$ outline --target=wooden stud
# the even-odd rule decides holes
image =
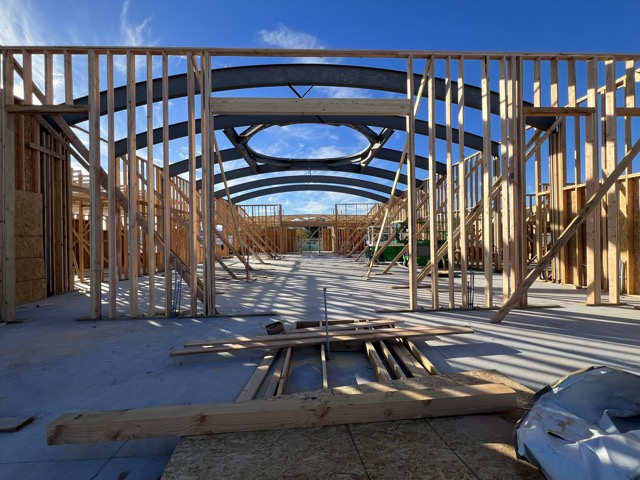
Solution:
[[[135,91],[136,75],[136,55],[128,50],[127,55],[127,133],[128,139],[127,143],[128,171],[128,250],[129,274],[129,313],[131,317],[139,317],[138,301],[139,250],[138,205],[138,166],[136,136],[136,95]]]
[[[484,294],[484,306],[489,308],[493,305],[492,282],[493,260],[492,216],[491,187],[493,175],[492,169],[491,138],[490,72],[490,60],[488,56],[481,61],[482,77],[481,83],[482,99],[483,146],[483,169],[482,188],[483,208],[482,231],[483,244]]]
[[[501,189],[502,232],[502,241],[503,299],[508,298],[512,291],[512,282],[510,248],[511,241],[510,228],[512,221],[509,214],[510,209],[509,188],[510,148],[508,113],[508,103],[510,100],[509,91],[507,88],[507,71],[506,58],[500,59],[500,80],[499,84],[500,106],[501,146],[501,172],[502,176]]]
[[[210,128],[211,109],[210,105],[212,84],[211,71],[211,60],[208,53],[203,53],[201,59],[202,90],[201,95],[201,137],[202,143],[201,156],[203,187],[201,194],[203,205],[202,209],[204,221],[204,264],[205,314],[213,316],[216,312],[215,260],[216,244],[214,231],[216,227],[215,223],[214,202],[212,193],[215,189],[215,178],[211,151],[212,143],[210,135]]]
[[[116,170],[115,145],[114,78],[114,64],[112,52],[107,52],[107,120],[108,150],[107,154],[108,162],[108,189],[107,187],[108,202],[108,263],[109,269],[108,273],[109,295],[109,317],[113,319],[117,317],[117,287],[118,255],[117,244],[119,223],[116,202],[116,190],[118,187],[118,175]]]
[[[24,103],[28,105],[33,103],[33,74],[32,57],[31,53],[27,50],[22,50],[22,67],[23,89],[23,97]]]
[[[587,304],[593,305],[601,303],[602,258],[601,253],[601,219],[600,210],[596,209],[586,220],[587,276]],[[597,119],[595,114],[586,118],[585,141],[585,158],[586,192],[587,198],[592,198],[598,189],[599,181],[599,157],[597,145]],[[596,108],[597,99],[597,60],[590,60],[587,64],[588,106]]]
[[[147,52],[146,59],[146,89],[147,93],[146,98],[147,126],[147,188],[147,227],[146,234],[148,271],[149,305],[148,315],[152,316],[156,315],[155,284],[156,256],[155,234],[156,230],[155,174],[155,170],[153,146],[153,111],[154,107],[153,100],[153,56]]]
[[[103,211],[102,207],[101,190],[99,182],[100,163],[101,159],[100,150],[100,116],[99,97],[100,93],[99,76],[99,58],[95,51],[91,51],[88,58],[89,104],[90,108],[89,123],[89,162],[90,168],[89,172],[90,188],[89,220],[90,224],[90,318],[98,318],[102,317],[101,287],[102,279],[101,275],[102,267],[102,217]]]
[[[574,188],[573,192],[574,200],[572,207],[576,214],[582,208],[581,197],[578,186],[581,182],[582,172],[582,152],[581,121],[579,118],[574,118],[574,134],[573,138],[574,154]],[[573,265],[572,280],[573,284],[578,285],[583,285],[584,271],[583,265],[584,261],[583,254],[583,236],[580,234],[576,234],[575,251],[576,260]],[[568,101],[570,107],[576,106],[577,98],[576,64],[574,59],[570,59],[567,64],[568,68]]]
[[[638,209],[637,204],[639,182],[631,182],[629,176],[632,172],[632,168],[628,167],[624,185],[625,194],[624,199],[626,208],[622,211],[621,222],[624,221],[624,225],[621,229],[622,240],[621,245],[621,258],[626,268],[626,293],[639,293],[636,279],[640,270],[638,263],[640,259],[640,250],[634,247],[634,239],[640,239],[640,235],[634,227],[635,213]],[[635,108],[636,103],[635,98],[635,61],[627,60],[626,65],[625,88],[625,108]],[[625,154],[630,151],[632,144],[633,130],[631,117],[627,116],[624,121]]]
[[[428,125],[429,159],[429,176],[428,187],[429,203],[428,207],[429,223],[429,235],[430,257],[432,259],[436,257],[438,236],[436,218],[436,120],[436,90],[435,67],[435,57],[429,58],[428,85],[428,95],[429,103],[428,107],[429,117]],[[431,269],[430,273],[431,277],[432,305],[433,309],[439,309],[438,268],[438,262],[431,262]]]
[[[609,303],[616,304],[620,302],[620,284],[619,265],[620,259],[618,222],[619,202],[619,191],[618,182],[615,182],[606,197],[607,239],[608,277]],[[606,84],[605,99],[605,136],[604,140],[606,151],[606,156],[603,174],[610,175],[617,163],[617,119],[615,111],[616,107],[616,84],[615,61],[608,59],[605,63]]]
[[[44,103],[50,105],[54,104],[54,96],[53,55],[47,51],[44,55],[44,65],[45,73],[44,71],[45,87],[45,96]]]
[[[198,279],[197,274],[198,265],[197,258],[197,239],[200,229],[197,221],[196,208],[197,187],[196,182],[196,136],[195,113],[195,78],[192,63],[193,55],[190,51],[187,55],[187,103],[188,125],[189,174],[189,257],[190,279],[190,315],[197,315],[197,283]]]
[[[15,119],[7,113],[6,106],[13,103],[13,78],[14,72],[12,55],[3,50],[2,57],[2,68],[4,91],[0,93],[1,100],[0,111],[1,118],[0,125],[2,129],[2,160],[1,164],[2,172],[2,201],[3,205],[2,214],[3,235],[2,244],[2,321],[9,323],[15,321],[16,278],[15,245],[16,188],[15,183]]]
[[[464,86],[464,59],[462,56],[458,61],[458,138],[459,152],[458,156],[459,172],[458,200],[460,215],[459,222],[460,236],[460,260],[461,282],[461,302],[462,308],[468,308],[468,275],[467,271],[468,263],[468,237],[466,225],[467,207],[467,177],[464,140],[464,109],[465,105]]]
[[[446,166],[447,174],[446,183],[447,235],[450,235],[454,228],[454,181],[452,133],[452,115],[451,108],[452,92],[451,69],[451,59],[447,57],[445,67],[445,101],[446,135]],[[449,307],[453,308],[455,304],[454,293],[454,242],[450,239],[447,243],[448,269],[448,287]],[[438,280],[432,277],[432,284]]]
[[[164,247],[163,251],[164,263],[165,315],[170,316],[172,307],[172,296],[173,292],[171,279],[172,275],[171,254],[171,198],[169,132],[169,100],[168,77],[168,58],[165,51],[162,55],[162,81],[163,131],[162,129],[163,138],[162,142],[163,148],[163,186],[162,190],[163,220],[163,233]]]
[[[415,138],[415,115],[416,115],[414,99],[414,62],[413,57],[409,57],[407,61],[407,97],[409,104],[409,109],[406,116],[406,148],[407,170],[407,215],[408,237],[409,265],[409,309],[417,309],[418,305],[416,273],[417,275],[417,246],[416,223],[416,193],[415,189],[416,181]]]

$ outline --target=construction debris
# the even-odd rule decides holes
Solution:
[[[529,412],[523,416],[516,429],[517,451],[520,456],[539,468],[551,480],[589,480],[606,479],[610,480],[640,478],[640,377],[626,372],[606,367],[594,367],[575,372],[546,387],[536,394],[537,401]]]
[[[208,353],[224,352],[243,349],[262,348],[273,348],[292,347],[306,345],[317,345],[326,342],[326,334],[322,332],[312,332],[290,333],[284,339],[281,335],[250,337],[239,337],[185,342],[185,349],[173,350],[169,356],[177,356]],[[341,331],[329,331],[330,342],[346,342],[355,340],[366,341],[413,337],[423,337],[473,333],[473,329],[465,327],[412,327],[406,328],[352,329]]]

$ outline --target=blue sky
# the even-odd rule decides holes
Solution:
[[[544,0],[533,2],[460,0],[456,2],[436,2],[428,0],[411,0],[403,2],[344,0],[325,0],[321,2],[294,2],[281,0],[209,1],[186,1],[97,0],[85,2],[74,0],[2,0],[0,11],[0,43],[4,45],[94,45],[309,48],[346,49],[392,49],[470,51],[580,52],[638,53],[640,31],[633,24],[640,15],[640,1],[634,0],[609,2],[590,0]],[[350,154],[363,147],[362,140],[347,129],[325,126],[321,136],[316,128],[301,127],[273,130],[256,139],[255,147],[266,153],[314,156]],[[253,203],[282,203],[286,213],[331,211],[334,203],[370,202],[343,194],[310,192],[285,194],[259,199]],[[402,150],[402,140],[398,137],[386,146]],[[173,147],[179,156],[185,147],[176,143]]]

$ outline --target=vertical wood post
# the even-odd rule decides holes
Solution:
[[[127,130],[128,186],[129,190],[128,195],[129,204],[128,215],[128,244],[129,284],[130,289],[129,298],[129,313],[131,317],[137,317],[139,313],[138,305],[138,282],[140,255],[140,247],[138,221],[137,215],[139,206],[138,189],[138,166],[136,132],[136,95],[135,91],[136,71],[136,58],[134,53],[129,50],[127,54]]]
[[[431,56],[428,61],[429,62],[428,77],[428,98],[429,102],[428,106],[429,118],[428,124],[429,158],[428,204],[429,226],[429,239],[431,267],[431,275],[432,309],[439,309],[438,269],[437,254],[437,226],[436,217],[437,211],[436,196],[436,100],[435,61],[435,57]]]
[[[102,316],[101,288],[102,278],[101,274],[102,266],[102,202],[99,178],[101,168],[100,161],[100,111],[99,98],[100,94],[99,77],[99,58],[95,50],[89,50],[88,57],[89,109],[89,146],[90,188],[89,194],[90,200],[89,204],[90,244],[90,318],[98,318]]]
[[[115,156],[114,81],[114,71],[113,54],[107,51],[107,134],[108,150],[107,154],[108,160],[108,186],[107,190],[108,214],[108,264],[109,270],[108,274],[109,294],[109,317],[113,319],[117,316],[117,305],[116,301],[117,285],[118,257],[117,243],[119,225],[116,201],[116,190],[118,186],[119,173],[116,166],[118,161]]]
[[[7,323],[15,321],[16,276],[15,255],[15,198],[16,194],[15,185],[15,126],[14,117],[6,113],[5,106],[14,103],[13,80],[14,71],[13,64],[14,60],[12,55],[4,51],[2,57],[2,70],[4,90],[2,97],[1,122],[0,127],[2,131],[2,200],[3,204],[2,215],[2,248],[2,320]]]
[[[465,103],[464,86],[464,59],[462,56],[458,61],[458,142],[459,152],[458,156],[459,168],[459,186],[458,193],[460,217],[459,222],[460,236],[460,262],[461,278],[462,296],[461,300],[462,308],[468,308],[468,274],[467,270],[468,264],[468,238],[466,222],[467,204],[467,178],[464,141],[464,107]]]
[[[418,308],[417,289],[417,258],[416,209],[416,177],[415,154],[415,123],[414,100],[414,80],[413,65],[414,61],[413,56],[409,56],[407,60],[407,97],[410,102],[409,110],[406,119],[407,138],[406,143],[407,173],[407,212],[408,234],[409,264],[409,308],[413,310]]]
[[[493,177],[493,158],[491,152],[491,116],[490,93],[490,62],[489,57],[484,57],[481,62],[482,76],[481,84],[482,102],[483,144],[483,170],[482,187],[483,209],[482,232],[483,245],[484,293],[484,306],[490,308],[493,304],[492,281],[493,261],[492,208],[491,189]]]
[[[619,185],[616,181],[606,196],[607,240],[608,279],[609,303],[616,304],[620,302],[620,289],[619,266],[620,257],[618,224],[619,204]],[[611,59],[605,62],[605,74],[606,78],[605,93],[605,136],[602,140],[605,144],[606,156],[604,167],[604,173],[609,176],[615,168],[617,163],[617,119],[615,111],[616,105],[616,82],[615,61]]]
[[[155,285],[156,256],[155,237],[156,212],[155,191],[155,176],[153,130],[153,111],[154,107],[153,102],[153,56],[147,51],[146,58],[146,100],[147,122],[147,230],[146,234],[147,250],[148,285],[149,291],[149,308],[148,312],[150,316],[156,316]]]
[[[193,54],[189,51],[186,58],[187,72],[187,98],[188,132],[189,170],[189,198],[188,202],[189,216],[189,226],[188,230],[189,246],[190,300],[190,315],[197,315],[197,292],[198,288],[197,275],[198,266],[197,259],[197,238],[199,234],[199,224],[196,210],[197,206],[196,201],[197,191],[196,180],[196,135],[195,112],[195,80],[193,60]]]
[[[601,304],[601,299],[602,258],[601,251],[601,212],[597,207],[586,220],[587,271],[587,305]],[[597,191],[599,184],[599,159],[597,135],[598,121],[595,113],[588,116],[586,120],[585,139],[585,163],[586,185],[586,195],[589,199]],[[587,83],[588,87],[587,98],[588,107],[597,108],[597,60],[593,59],[587,62]]]

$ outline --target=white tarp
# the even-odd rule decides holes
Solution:
[[[593,367],[572,374],[547,387],[536,394],[536,401],[531,410],[525,414],[516,427],[516,442],[518,455],[539,468],[550,480],[602,480],[631,479],[640,480],[640,377],[626,372],[606,367]]]

